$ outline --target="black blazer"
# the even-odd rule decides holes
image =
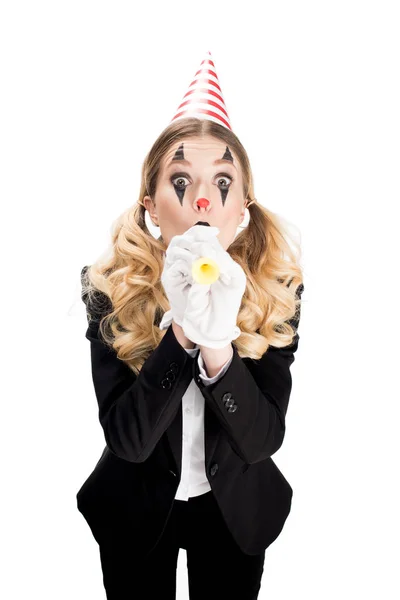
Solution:
[[[219,381],[205,387],[199,375],[197,358],[190,356],[177,340],[170,325],[159,344],[145,362],[138,376],[103,342],[98,328],[99,320],[90,318],[86,336],[90,343],[93,382],[99,409],[98,416],[104,432],[106,446],[97,464],[77,493],[77,505],[98,543],[116,544],[125,539],[142,558],[152,550],[164,530],[180,480],[182,444],[182,398],[193,377],[205,400],[205,468],[208,480],[229,530],[243,552],[250,555],[262,553],[279,535],[291,508],[293,489],[270,457],[282,446],[285,432],[285,420],[292,384],[290,369],[299,340],[297,332],[292,345],[281,349],[270,346],[260,360],[240,358],[233,342],[233,358],[229,368]],[[292,322],[297,329],[301,310]],[[301,283],[296,296],[300,298],[304,287]]]

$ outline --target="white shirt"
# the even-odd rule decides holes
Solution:
[[[211,490],[206,474],[205,467],[204,428],[204,398],[193,378],[182,399],[182,427],[183,431],[182,448],[182,465],[180,482],[174,499],[187,501],[191,497],[198,496]],[[206,385],[213,383],[223,376],[231,363],[233,356],[229,359],[216,375],[211,378],[207,376],[203,359],[197,345],[192,349],[185,349],[187,353],[194,357],[198,354],[199,375]]]

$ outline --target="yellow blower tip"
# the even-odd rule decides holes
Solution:
[[[218,265],[214,260],[208,257],[201,257],[194,261],[192,265],[192,276],[195,282],[197,283],[209,285],[216,281],[219,278],[220,272]]]

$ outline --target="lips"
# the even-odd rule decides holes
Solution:
[[[203,221],[199,221],[194,224],[197,225],[209,226],[211,225],[207,222]]]

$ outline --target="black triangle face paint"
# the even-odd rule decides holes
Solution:
[[[172,160],[184,160],[183,146],[183,142],[177,149]]]
[[[230,160],[233,164],[233,157],[227,145],[226,148],[226,149],[224,154],[222,158],[222,159],[226,160]]]
[[[226,145],[226,149],[224,154],[222,158],[224,160],[228,160],[232,162],[233,164],[233,157],[228,147]],[[227,188],[219,188],[220,190],[223,207],[225,203],[228,191],[229,191],[229,187]]]
[[[181,206],[183,206],[183,199],[185,191],[186,188],[184,186],[183,188],[173,184]],[[185,159],[183,149],[184,147],[183,142],[177,149],[172,160],[183,160]]]
[[[225,205],[227,194],[229,190],[229,188],[219,188],[220,190],[223,207]]]

